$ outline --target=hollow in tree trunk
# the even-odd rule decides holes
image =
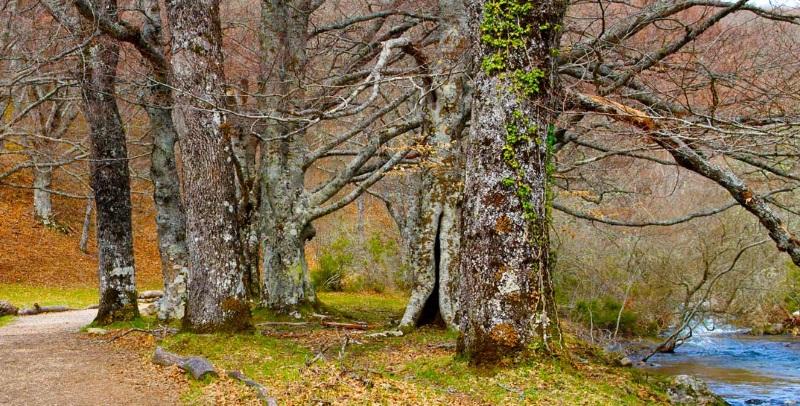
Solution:
[[[468,65],[464,51],[469,47],[465,37],[467,13],[463,0],[439,0],[440,15],[438,56],[449,63],[437,63],[433,65],[433,78],[422,121],[423,132],[432,150],[425,158],[419,174],[419,209],[412,212],[415,218],[411,266],[413,281],[412,293],[400,324],[403,329],[426,324],[441,324],[449,328],[457,329],[459,271],[461,208],[463,161],[460,141],[467,115],[470,100],[465,70]]]

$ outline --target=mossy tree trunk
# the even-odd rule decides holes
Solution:
[[[91,159],[91,182],[95,198],[96,206],[100,301],[95,323],[102,325],[138,318],[131,212],[130,183],[125,133],[115,98],[115,88],[116,71],[119,59],[119,46],[107,36],[94,37],[84,51],[84,65],[80,83],[83,113],[90,127]],[[97,7],[109,16],[115,16],[117,7],[115,0],[104,0]]]
[[[172,59],[173,85],[177,88],[173,118],[179,136],[183,167],[182,183],[186,208],[187,244],[190,264],[186,313],[183,322],[185,329],[202,332],[243,330],[250,327],[250,310],[246,298],[241,261],[242,250],[237,215],[237,204],[232,151],[227,133],[226,117],[222,110],[225,104],[222,40],[218,0],[168,0],[166,4],[172,38]]]
[[[549,203],[547,190],[548,166],[548,135],[555,124],[555,109],[560,98],[554,58],[567,1],[561,0],[529,1],[525,0],[470,0],[468,21],[476,73],[471,126],[467,141],[461,265],[462,280],[461,293],[461,332],[457,350],[475,363],[490,363],[525,352],[538,342],[545,348],[550,348],[559,333],[550,271],[548,231]]]
[[[314,236],[309,209],[308,197],[305,188],[305,166],[304,161],[307,151],[304,132],[301,125],[290,122],[271,122],[265,129],[261,170],[262,190],[260,218],[262,222],[263,285],[262,302],[266,307],[283,311],[291,311],[299,306],[315,303],[316,299],[304,252],[305,242]],[[303,85],[303,79],[307,61],[308,18],[312,9],[312,2],[305,0],[282,1],[272,0],[261,0],[261,86],[263,94],[279,95],[275,98],[263,100],[262,108],[266,111],[270,108],[280,111],[302,110],[306,97]]]
[[[438,61],[432,63],[430,67],[433,78],[422,121],[422,130],[432,151],[426,156],[419,174],[419,207],[414,212],[414,234],[411,238],[410,261],[413,283],[412,293],[400,324],[401,328],[406,329],[425,324],[440,323],[451,329],[458,329],[456,314],[458,310],[459,254],[463,162],[460,141],[470,101],[465,70],[468,65],[465,54],[468,47],[466,36],[467,13],[463,0],[440,0],[439,5],[440,15],[439,38],[437,53]]]

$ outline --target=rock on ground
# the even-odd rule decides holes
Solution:
[[[16,315],[18,312],[18,308],[14,306],[10,303],[9,302],[0,300],[0,316],[11,315]]]
[[[667,391],[668,396],[671,404],[680,405],[704,406],[719,405],[727,405],[728,403],[712,392],[704,381],[696,377],[688,375],[678,375],[673,377],[670,386]]]

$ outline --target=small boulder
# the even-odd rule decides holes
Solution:
[[[157,314],[158,312],[158,308],[157,304],[154,302],[152,303],[151,303],[146,306],[140,308],[140,314],[144,316],[152,316]]]
[[[0,301],[0,316],[13,315],[17,315],[19,310],[17,307],[13,306],[10,302],[6,301]]]
[[[101,328],[89,328],[85,331],[89,334],[96,335],[104,335],[108,333],[109,332],[105,329]]]
[[[696,377],[688,375],[678,375],[673,378],[667,391],[670,403],[677,405],[697,405],[701,406],[718,405],[725,405],[729,404],[711,391],[705,382]]]
[[[625,356],[617,360],[617,364],[622,367],[631,367],[633,364],[633,362],[629,357]]]

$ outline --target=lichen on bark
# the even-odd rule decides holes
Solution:
[[[476,0],[469,2],[472,49],[475,65],[482,67],[476,73],[472,121],[467,143],[461,267],[462,277],[462,331],[457,349],[474,363],[493,362],[540,347],[551,350],[560,339],[552,287],[548,231],[548,131],[556,116],[555,111],[560,91],[550,50],[558,45],[559,29],[567,3],[562,1]]]

